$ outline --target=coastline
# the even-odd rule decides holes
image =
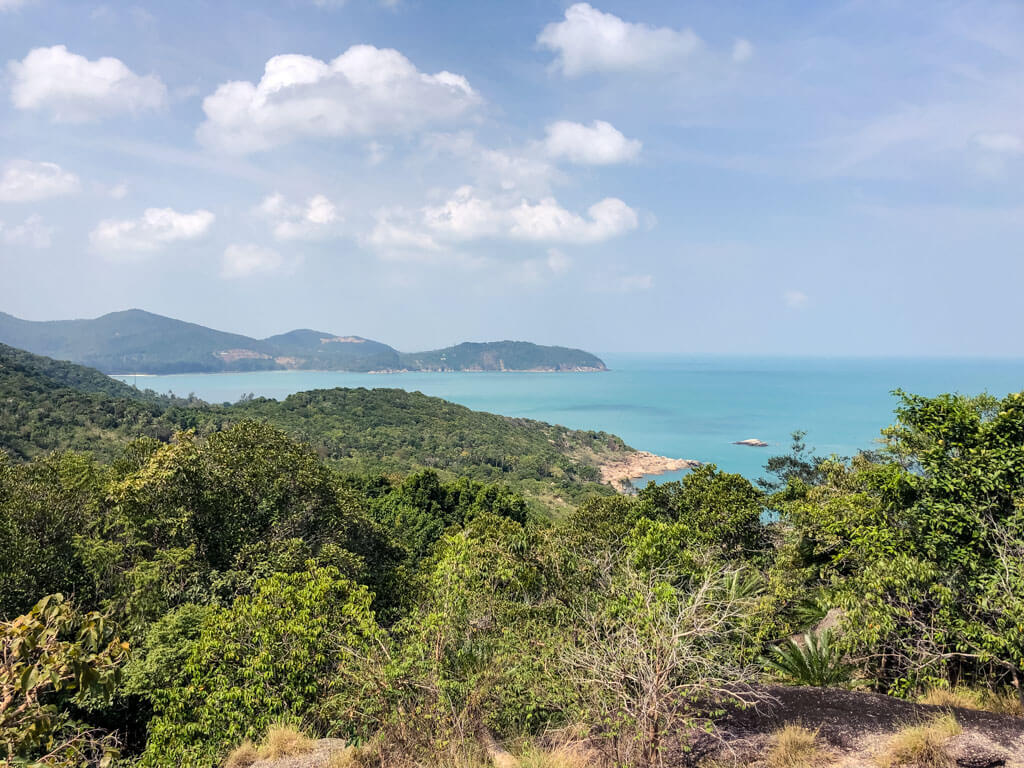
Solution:
[[[701,461],[660,456],[646,451],[636,451],[625,456],[613,458],[603,462],[599,466],[602,483],[610,485],[623,494],[627,491],[626,482],[650,475],[655,475],[695,468],[701,465]]]
[[[236,375],[241,374],[290,373],[298,372],[309,373],[336,373],[370,375],[422,373],[596,373],[609,372],[608,368],[577,367],[573,368],[541,368],[519,369],[515,368],[495,369],[486,369],[475,367],[469,367],[464,369],[444,368],[401,369],[361,370],[301,368],[283,368],[252,370],[190,371],[178,371],[171,373],[146,373],[124,372],[103,373],[109,377],[132,377],[203,376]]]

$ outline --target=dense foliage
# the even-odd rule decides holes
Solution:
[[[88,450],[105,459],[115,458],[134,437],[148,436],[166,443],[177,430],[194,429],[201,437],[242,421],[257,419],[279,427],[308,444],[337,469],[364,474],[405,474],[423,468],[435,468],[447,478],[464,477],[485,482],[507,481],[527,495],[536,507],[564,506],[564,501],[612,491],[598,484],[600,459],[607,454],[629,450],[620,439],[602,432],[577,431],[526,419],[514,419],[476,411],[424,395],[397,390],[338,389],[299,393],[281,401],[257,399],[230,405],[210,405],[198,400],[166,397],[128,387],[92,370],[0,346],[0,446],[18,460],[61,449]]]
[[[849,459],[815,457],[797,434],[793,454],[769,461],[770,480],[760,486],[710,465],[633,495],[589,495],[559,520],[536,514],[516,487],[488,480],[514,477],[525,450],[559,465],[578,433],[479,414],[419,395],[339,390],[219,408],[123,398],[165,416],[195,412],[197,429],[120,443],[108,457],[69,451],[0,461],[0,581],[0,721],[10,760],[58,765],[217,766],[238,743],[261,740],[275,723],[294,723],[309,733],[364,744],[367,765],[432,764],[466,743],[479,749],[585,725],[588,742],[614,765],[648,767],[684,750],[726,710],[759,702],[768,682],[856,687],[910,697],[934,685],[1021,691],[1024,637],[1024,398],[901,395],[895,425],[883,431],[883,449]],[[38,374],[39,403],[61,391],[96,398]],[[490,477],[487,451],[501,439],[508,468]],[[568,464],[559,482],[586,487]],[[112,427],[125,438],[136,426],[126,421]]]
[[[433,370],[444,371],[477,370],[483,371],[522,370],[568,371],[579,370],[604,370],[606,365],[596,356],[581,350],[562,347],[539,346],[528,342],[502,341],[486,343],[473,343],[467,342],[439,350],[401,355],[401,367],[413,370]]]

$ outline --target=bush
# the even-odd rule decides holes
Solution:
[[[238,599],[230,609],[216,611],[206,620],[178,679],[154,698],[155,715],[150,725],[150,739],[141,762],[142,766],[211,766],[220,760],[234,743],[259,737],[281,720],[308,719],[325,730],[346,728],[348,723],[323,723],[318,707],[332,690],[344,698],[347,692],[337,689],[336,670],[349,654],[364,653],[379,631],[370,608],[370,596],[366,589],[341,576],[335,568],[313,568],[307,572],[274,575],[257,583],[256,594]]]
[[[822,687],[841,684],[849,680],[850,672],[843,660],[841,652],[833,643],[831,630],[826,630],[819,633],[809,632],[804,635],[801,642],[791,639],[773,648],[772,656],[764,659],[765,666],[769,669],[793,684]]]

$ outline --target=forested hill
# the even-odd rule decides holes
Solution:
[[[442,350],[404,354],[390,346],[367,338],[306,329],[301,329],[263,339],[228,333],[132,308],[91,319],[36,322],[25,320],[0,312],[0,342],[38,354],[93,367],[107,373],[143,373],[154,374],[301,369],[350,371],[357,372],[405,370],[455,371],[464,370],[501,371],[530,370],[556,371],[605,370],[605,365],[598,357],[580,350],[510,341],[462,344]]]
[[[178,430],[193,429],[202,437],[246,420],[266,421],[311,446],[333,466],[347,472],[404,474],[431,467],[447,477],[461,476],[489,482],[508,482],[540,505],[557,506],[591,492],[610,493],[598,483],[602,461],[634,452],[617,437],[601,432],[578,431],[527,419],[516,419],[472,410],[440,399],[396,389],[334,389],[297,393],[282,401],[257,399],[228,406],[140,391],[83,366],[53,360],[0,344],[0,448],[18,461],[61,449],[89,450],[103,458],[114,458],[135,438],[148,437],[167,442]]]
[[[465,343],[439,350],[401,355],[402,367],[412,370],[451,371],[529,370],[540,371],[605,371],[605,364],[597,357],[581,350],[558,347],[544,347],[525,342],[502,341],[487,343]]]

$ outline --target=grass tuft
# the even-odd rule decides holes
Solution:
[[[547,750],[531,748],[524,752],[519,761],[520,768],[593,768],[601,763],[600,759],[588,750],[576,747],[570,744],[566,744]]]
[[[817,732],[796,724],[788,724],[772,735],[770,748],[763,759],[768,768],[818,768],[832,763],[832,755],[819,744]]]
[[[249,740],[245,740],[237,747],[229,753],[223,764],[223,768],[248,768],[259,759],[258,753],[254,744]]]
[[[948,749],[948,742],[963,730],[952,714],[947,713],[935,717],[923,724],[906,727],[892,736],[888,741],[877,761],[881,768],[952,768],[957,764]]]
[[[928,689],[917,701],[923,704],[944,707],[953,707],[987,711],[1000,714],[1024,716],[1019,698],[1014,691],[1007,689],[999,690],[977,689],[960,686],[952,688],[938,686]]]
[[[304,754],[312,751],[315,747],[315,742],[308,738],[293,726],[282,724],[270,726],[263,744],[258,748],[258,755],[260,759],[277,759]]]

